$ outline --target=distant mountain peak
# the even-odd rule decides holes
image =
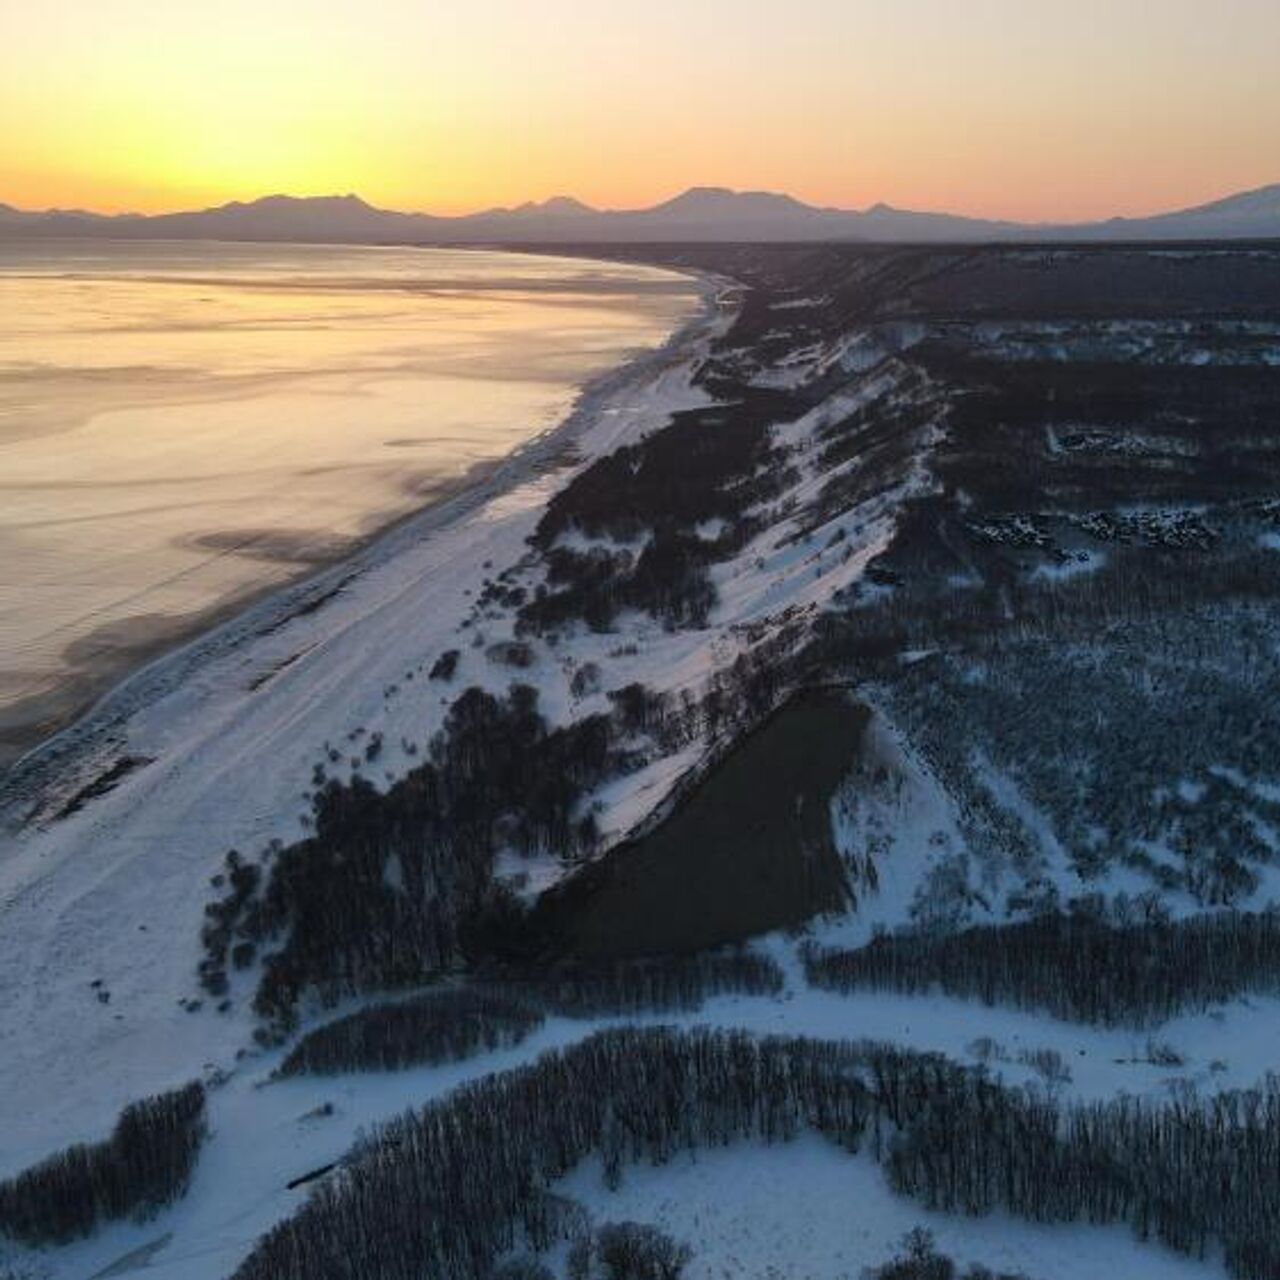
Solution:
[[[669,204],[695,202],[737,197],[740,193],[730,188],[718,186],[702,185],[696,185],[690,187],[672,199]]]
[[[597,214],[597,210],[573,197],[565,195],[555,195],[543,201],[527,201],[509,212],[522,216],[535,215],[577,217]]]
[[[376,212],[375,208],[354,193],[313,196],[299,196],[286,193],[274,193],[247,201],[231,201],[219,207],[226,209],[266,210],[275,209],[343,209]]]
[[[811,207],[786,194],[764,191],[739,191],[724,187],[708,186],[695,186],[652,208],[651,213],[719,214],[723,213],[764,212],[790,213],[803,212],[815,212]]]
[[[554,213],[575,216],[594,214],[596,210],[585,203],[573,197],[564,195],[558,195],[546,199],[539,207],[543,213]]]
[[[1225,213],[1241,213],[1280,210],[1280,183],[1275,183],[1228,196],[1197,207],[1180,210],[1176,216]]]

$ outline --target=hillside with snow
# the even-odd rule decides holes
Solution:
[[[1280,252],[1269,248],[654,246],[631,254],[702,276],[705,313],[665,348],[591,387],[571,418],[474,489],[140,672],[0,783],[0,1098],[0,1265],[19,1277],[607,1276],[890,1276],[895,1257],[1031,1277],[1273,1275],[1280,1264],[1280,1102],[1271,1073],[1280,1045],[1280,704]]]

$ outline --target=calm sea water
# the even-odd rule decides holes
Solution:
[[[494,460],[564,416],[583,380],[664,339],[697,305],[691,282],[649,269],[551,258],[470,251],[198,244],[0,243],[0,764],[156,644],[188,632],[214,611],[335,555],[483,462]]]

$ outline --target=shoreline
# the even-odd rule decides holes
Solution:
[[[692,377],[736,315],[729,281],[710,271],[699,281],[702,304],[658,346],[593,378],[571,413],[470,490],[413,516],[347,561],[312,576],[147,665],[116,686],[86,715],[27,756],[18,775],[0,782],[0,1023],[27,1030],[9,1043],[0,1074],[16,1118],[7,1157],[31,1164],[51,1150],[104,1130],[127,1102],[213,1070],[236,1073],[257,1026],[242,974],[231,975],[235,999],[227,1009],[200,1013],[192,999],[212,877],[223,871],[229,848],[255,853],[307,837],[318,762],[335,779],[365,764],[365,780],[378,788],[415,767],[461,687],[433,682],[427,671],[443,651],[460,643],[486,578],[521,559],[549,497],[595,460],[668,425],[674,412],[711,403]],[[463,654],[479,684],[509,683],[510,670],[490,663],[472,632]],[[556,654],[543,667],[551,716],[565,712],[568,683]],[[381,753],[372,769],[362,748],[375,733]],[[635,803],[643,805],[655,780],[641,777]],[[707,638],[698,631],[684,647],[699,655]]]
[[[675,268],[661,269],[693,283],[701,299],[695,311],[658,346],[639,352],[581,384],[566,415],[502,456],[473,466],[453,480],[446,480],[426,503],[390,520],[360,539],[336,559],[327,561],[294,579],[268,584],[195,615],[190,624],[130,647],[119,663],[105,662],[102,679],[75,675],[35,699],[69,705],[24,735],[14,726],[15,751],[8,760],[0,753],[0,827],[12,824],[14,808],[30,806],[50,780],[97,746],[112,741],[112,733],[140,709],[172,692],[206,663],[285,626],[296,617],[314,613],[367,572],[386,563],[409,546],[444,530],[540,473],[557,469],[608,399],[632,383],[641,383],[691,345],[716,322],[722,292],[731,282],[704,272]],[[67,691],[79,679],[90,687],[79,698]]]
[[[30,695],[0,710],[0,806],[8,777],[58,736],[92,714],[115,690],[151,664],[198,642],[275,597],[306,588],[314,580],[354,560],[400,526],[452,501],[484,483],[522,448],[541,437],[535,435],[510,454],[474,464],[458,476],[441,479],[423,504],[384,521],[363,535],[350,538],[335,557],[318,557],[299,569],[298,574],[234,592],[189,615],[154,624],[154,634],[141,636],[135,641],[122,641],[73,669],[43,692]],[[121,633],[132,627],[148,629],[147,614],[112,624]],[[50,715],[37,719],[41,705],[50,706]],[[37,708],[35,715],[20,715],[27,706]]]

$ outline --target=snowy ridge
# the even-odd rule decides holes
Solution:
[[[191,1017],[179,1007],[190,995],[210,877],[230,846],[250,851],[301,836],[312,772],[326,745],[362,762],[370,735],[380,731],[385,747],[375,777],[388,778],[412,765],[417,749],[444,715],[441,687],[426,680],[426,668],[454,639],[488,570],[518,560],[557,474],[548,469],[570,442],[580,463],[665,424],[671,411],[706,400],[690,379],[704,346],[732,320],[709,283],[707,310],[689,331],[588,392],[575,415],[554,437],[532,447],[472,494],[401,525],[358,558],[272,600],[137,674],[9,781],[5,855],[0,860],[0,962],[7,977],[0,995],[0,1062],[12,1121],[3,1156],[14,1165],[107,1127],[120,1106],[140,1093],[182,1081],[250,1041],[249,1015]],[[149,761],[59,820],[58,807],[123,758]],[[569,699],[564,678],[547,678],[547,712],[567,715]],[[490,679],[505,686],[511,674],[494,667]],[[95,980],[110,1000],[95,999]]]
[[[0,1078],[6,1109],[0,1177],[71,1141],[101,1136],[124,1101],[204,1075],[212,1130],[188,1197],[149,1224],[116,1224],[65,1250],[11,1258],[41,1280],[148,1271],[198,1280],[229,1275],[259,1235],[303,1203],[296,1179],[344,1159],[358,1133],[458,1086],[625,1021],[887,1042],[982,1068],[1004,1083],[1062,1100],[1165,1102],[1259,1086],[1280,1054],[1280,997],[1235,994],[1141,1027],[1068,1021],[1009,1002],[808,986],[812,949],[862,947],[883,930],[1003,923],[1092,908],[1107,925],[1186,916],[1220,905],[1217,865],[1233,905],[1255,910],[1276,896],[1280,786],[1261,746],[1257,700],[1239,675],[1275,669],[1267,598],[1200,609],[1192,589],[1139,611],[1130,585],[1167,586],[1148,566],[1173,563],[1199,589],[1238,553],[1258,583],[1274,558],[1274,497],[1203,506],[1142,484],[1171,457],[1192,476],[1214,421],[1173,416],[1133,422],[1103,398],[1060,412],[1058,394],[1136,365],[1181,408],[1207,360],[1249,387],[1270,376],[1278,329],[1272,322],[1064,320],[1038,300],[1030,318],[974,320],[934,299],[928,323],[867,316],[810,278],[759,311],[760,295],[717,279],[719,306],[679,340],[587,398],[574,421],[442,517],[411,524],[295,602],[162,667],[66,741],[73,778],[17,832],[0,869]],[[692,707],[744,656],[787,657],[828,634],[841,646],[831,669],[867,711],[852,772],[829,800],[830,829],[854,908],[754,942],[786,978],[778,996],[714,996],[696,1013],[546,1020],[524,1043],[447,1066],[328,1078],[271,1079],[287,1048],[251,1048],[251,972],[231,973],[233,1011],[187,1013],[209,880],[229,844],[252,852],[302,835],[316,774],[384,785],[412,770],[460,690],[532,684],[545,720],[560,727],[609,709],[609,693],[631,684]],[[680,1154],[660,1170],[633,1168],[612,1192],[591,1158],[549,1189],[576,1197],[596,1222],[632,1217],[661,1225],[696,1249],[687,1277],[854,1276],[889,1259],[905,1229],[923,1222],[959,1262],[1023,1270],[1034,1280],[1226,1276],[1216,1242],[1200,1258],[1177,1255],[1125,1228],[944,1216],[892,1195],[875,1164],[804,1136],[784,1144]],[[728,419],[727,387],[763,392],[771,479],[741,511],[682,530],[708,548],[714,602],[695,626],[633,608],[598,632],[579,619],[522,629],[519,603],[554,585],[550,553],[639,557],[659,533],[593,537],[571,522],[552,539],[528,540],[554,497],[604,455],[660,431],[678,411],[702,409],[694,430]],[[673,748],[639,730],[625,741],[630,767],[586,797],[603,853],[659,822],[734,744],[710,730]],[[559,858],[504,851],[495,870],[530,900],[567,874]],[[1253,837],[1243,881],[1226,857],[1197,864],[1185,850]],[[61,820],[57,806],[124,760],[135,762]],[[1035,377],[1049,380],[1051,411],[1019,418]],[[1089,468],[1098,462],[1115,482],[1103,501]],[[451,681],[428,674],[443,653],[456,654]],[[369,1003],[352,997],[305,1027]],[[1036,270],[1079,267],[1037,252]],[[563,1249],[545,1259],[563,1275]]]
[[[553,648],[538,642],[528,669],[513,670],[491,656],[514,638],[514,613],[476,604],[482,582],[508,565],[538,576],[524,546],[551,490],[572,473],[547,467],[571,439],[576,468],[665,424],[672,412],[708,402],[691,379],[707,348],[733,319],[722,304],[667,348],[590,392],[568,426],[531,448],[473,493],[398,528],[355,561],[321,574],[141,672],[31,762],[8,806],[10,823],[30,813],[0,865],[0,960],[8,979],[0,996],[4,1083],[17,1120],[4,1156],[11,1167],[106,1127],[120,1106],[140,1093],[178,1083],[251,1041],[249,1014],[187,1014],[209,882],[227,848],[254,851],[303,836],[313,769],[385,783],[413,766],[454,690],[473,684],[503,692],[514,678],[532,683],[547,720],[562,724],[601,707],[603,692],[574,693],[572,674],[592,663],[604,673],[600,689],[640,681],[659,693],[701,695],[712,673],[846,591],[888,541],[898,503],[929,485],[925,451],[916,455],[896,483],[865,504],[806,528],[807,514],[825,478],[816,461],[815,437],[856,407],[893,396],[902,370],[882,369],[776,434],[796,462],[796,483],[778,507],[790,513],[713,570],[721,598],[708,629],[669,631],[646,615],[631,615],[608,635],[580,629]],[[652,762],[595,795],[604,849],[632,832],[715,750],[709,743]],[[532,893],[556,881],[564,867],[550,858],[499,862]],[[146,761],[60,819],[59,805],[123,758]],[[450,687],[426,678],[431,662],[449,647],[462,648],[458,672]],[[245,994],[251,975],[232,975],[233,993]],[[53,1091],[62,1101],[55,1117],[42,1102]],[[44,792],[32,815],[32,778]]]
[[[263,603],[211,634],[141,671],[13,775],[6,796],[12,848],[0,864],[0,960],[6,974],[0,1013],[8,1123],[0,1174],[12,1173],[64,1145],[104,1133],[126,1101],[198,1076],[233,1082],[212,1092],[214,1144],[201,1160],[191,1195],[162,1224],[183,1242],[162,1248],[190,1274],[219,1275],[253,1237],[237,1232],[235,1245],[217,1245],[219,1205],[257,1193],[275,1217],[293,1200],[268,1191],[309,1159],[321,1164],[349,1144],[351,1127],[266,1119],[234,1054],[252,1041],[244,1000],[229,1014],[187,1013],[209,878],[229,846],[248,850],[300,837],[315,763],[324,761],[330,775],[390,780],[412,766],[449,698],[427,669],[446,647],[462,647],[454,689],[476,684],[502,692],[515,676],[537,686],[547,720],[561,724],[598,708],[605,688],[640,681],[659,693],[701,695],[712,672],[838,597],[888,543],[898,503],[929,486],[926,447],[873,500],[812,524],[812,510],[824,484],[818,438],[858,408],[895,397],[905,370],[883,366],[853,388],[845,384],[800,421],[775,429],[776,441],[795,462],[795,481],[776,508],[786,513],[712,570],[720,600],[706,630],[666,630],[645,614],[630,615],[609,635],[579,629],[552,648],[538,641],[529,668],[513,671],[492,656],[515,641],[514,613],[477,603],[482,582],[507,565],[538,576],[524,546],[551,491],[578,467],[665,424],[672,412],[708,402],[691,378],[706,350],[733,320],[722,289],[716,306],[684,336],[589,393],[568,425],[525,450],[476,490],[401,526],[353,560]],[[715,756],[716,744],[693,745],[617,780],[595,797],[605,849],[661,811],[665,800]],[[286,1123],[290,1166],[241,1183],[217,1152],[241,1147],[234,1135]],[[61,1254],[50,1275],[72,1275],[148,1245],[147,1229],[114,1228]],[[551,858],[498,862],[532,894],[555,882],[564,869]],[[361,1091],[355,1115],[375,1118],[412,1096],[413,1072],[386,1090]],[[590,663],[607,674],[579,693],[572,676]],[[838,360],[825,354],[807,372],[824,377]],[[572,440],[572,470],[551,468]],[[298,1155],[312,1133],[326,1136],[309,1156]],[[553,1032],[564,1038],[590,1029],[574,1023]],[[112,776],[119,760],[145,762]],[[112,782],[93,795],[93,780],[105,774]],[[366,752],[374,739],[380,744],[374,769]],[[242,995],[252,975],[231,976]],[[257,1061],[250,1078],[260,1081],[268,1063]],[[489,1071],[513,1053],[474,1066]]]

